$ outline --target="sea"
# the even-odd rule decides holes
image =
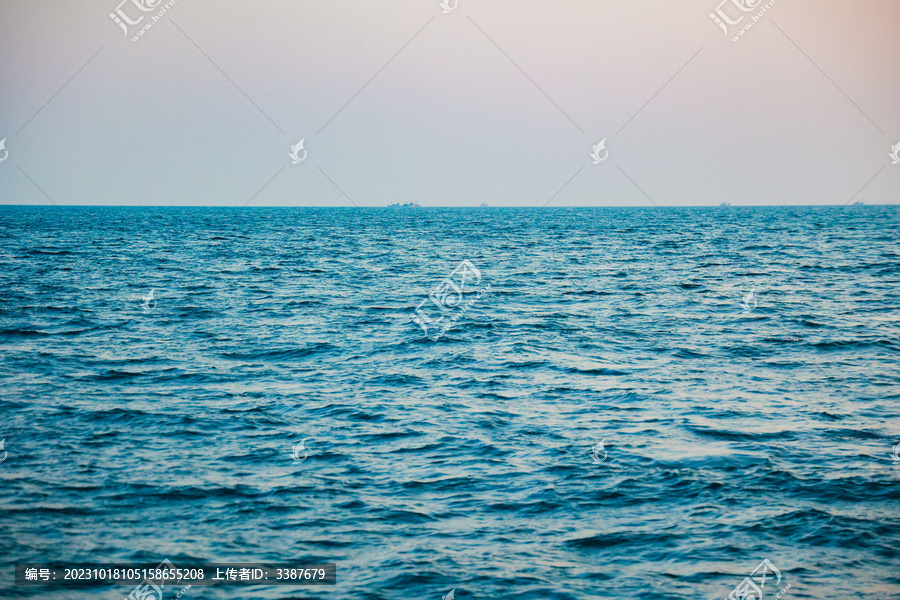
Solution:
[[[900,599],[900,206],[437,208],[0,207],[0,588],[0,597],[56,600],[347,599],[739,599],[765,599]],[[135,584],[77,586],[65,581],[14,583],[15,564],[157,565],[167,560],[174,565],[247,563],[292,566],[335,563],[336,582],[328,585],[278,585],[272,581],[136,589]]]

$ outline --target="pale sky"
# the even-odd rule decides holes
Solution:
[[[379,206],[412,199],[425,206],[622,206],[844,204],[857,199],[869,204],[898,204],[900,169],[888,155],[900,139],[899,1],[778,0],[734,43],[731,38],[768,3],[757,0],[615,0],[510,1],[461,0],[446,14],[438,0],[253,0],[178,0],[134,43],[131,38],[169,1],[149,0],[0,0],[0,139],[6,138],[0,164],[0,204],[295,206]],[[127,36],[109,15],[118,9],[133,21]],[[710,16],[717,8],[733,22],[727,36]],[[305,159],[293,165],[289,152],[303,138]],[[591,148],[605,138],[604,161],[594,165]]]

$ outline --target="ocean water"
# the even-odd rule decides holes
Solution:
[[[0,207],[0,433],[8,456],[0,465],[0,597],[61,599],[124,599],[131,586],[77,588],[13,586],[12,564],[26,562],[337,562],[334,587],[192,587],[180,599],[439,599],[455,588],[455,598],[614,599],[724,598],[767,558],[782,576],[764,589],[765,599],[781,598],[900,598],[900,463],[890,456],[900,439],[899,207],[358,209]],[[428,334],[411,319],[419,305],[434,319],[442,313],[429,298],[465,260],[479,272],[468,283],[490,290],[477,297],[464,288],[467,309],[442,336]],[[305,460],[295,461],[291,452],[303,439]]]

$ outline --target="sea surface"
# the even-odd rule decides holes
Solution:
[[[900,463],[891,456],[900,434],[900,206],[661,208],[489,208],[473,209],[10,207],[0,207],[0,431],[7,455],[0,465],[0,598],[124,599],[131,586],[31,587],[13,585],[14,562],[161,563],[337,563],[337,585],[326,587],[165,587],[165,599],[440,599],[453,590],[455,599],[723,599],[767,558],[782,578],[764,587],[764,600],[812,598],[900,599]],[[438,324],[415,324],[416,307]]]

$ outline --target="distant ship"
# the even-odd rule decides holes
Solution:
[[[861,201],[855,201],[852,206],[861,206],[865,204]]]
[[[724,202],[720,204],[719,207],[730,207],[731,205],[730,203]]]
[[[421,205],[413,201],[411,202],[407,201],[409,202],[401,203],[394,203],[389,205],[389,207],[412,207],[421,208]]]
[[[482,203],[478,206],[481,207],[488,207],[488,204],[486,203]]]

